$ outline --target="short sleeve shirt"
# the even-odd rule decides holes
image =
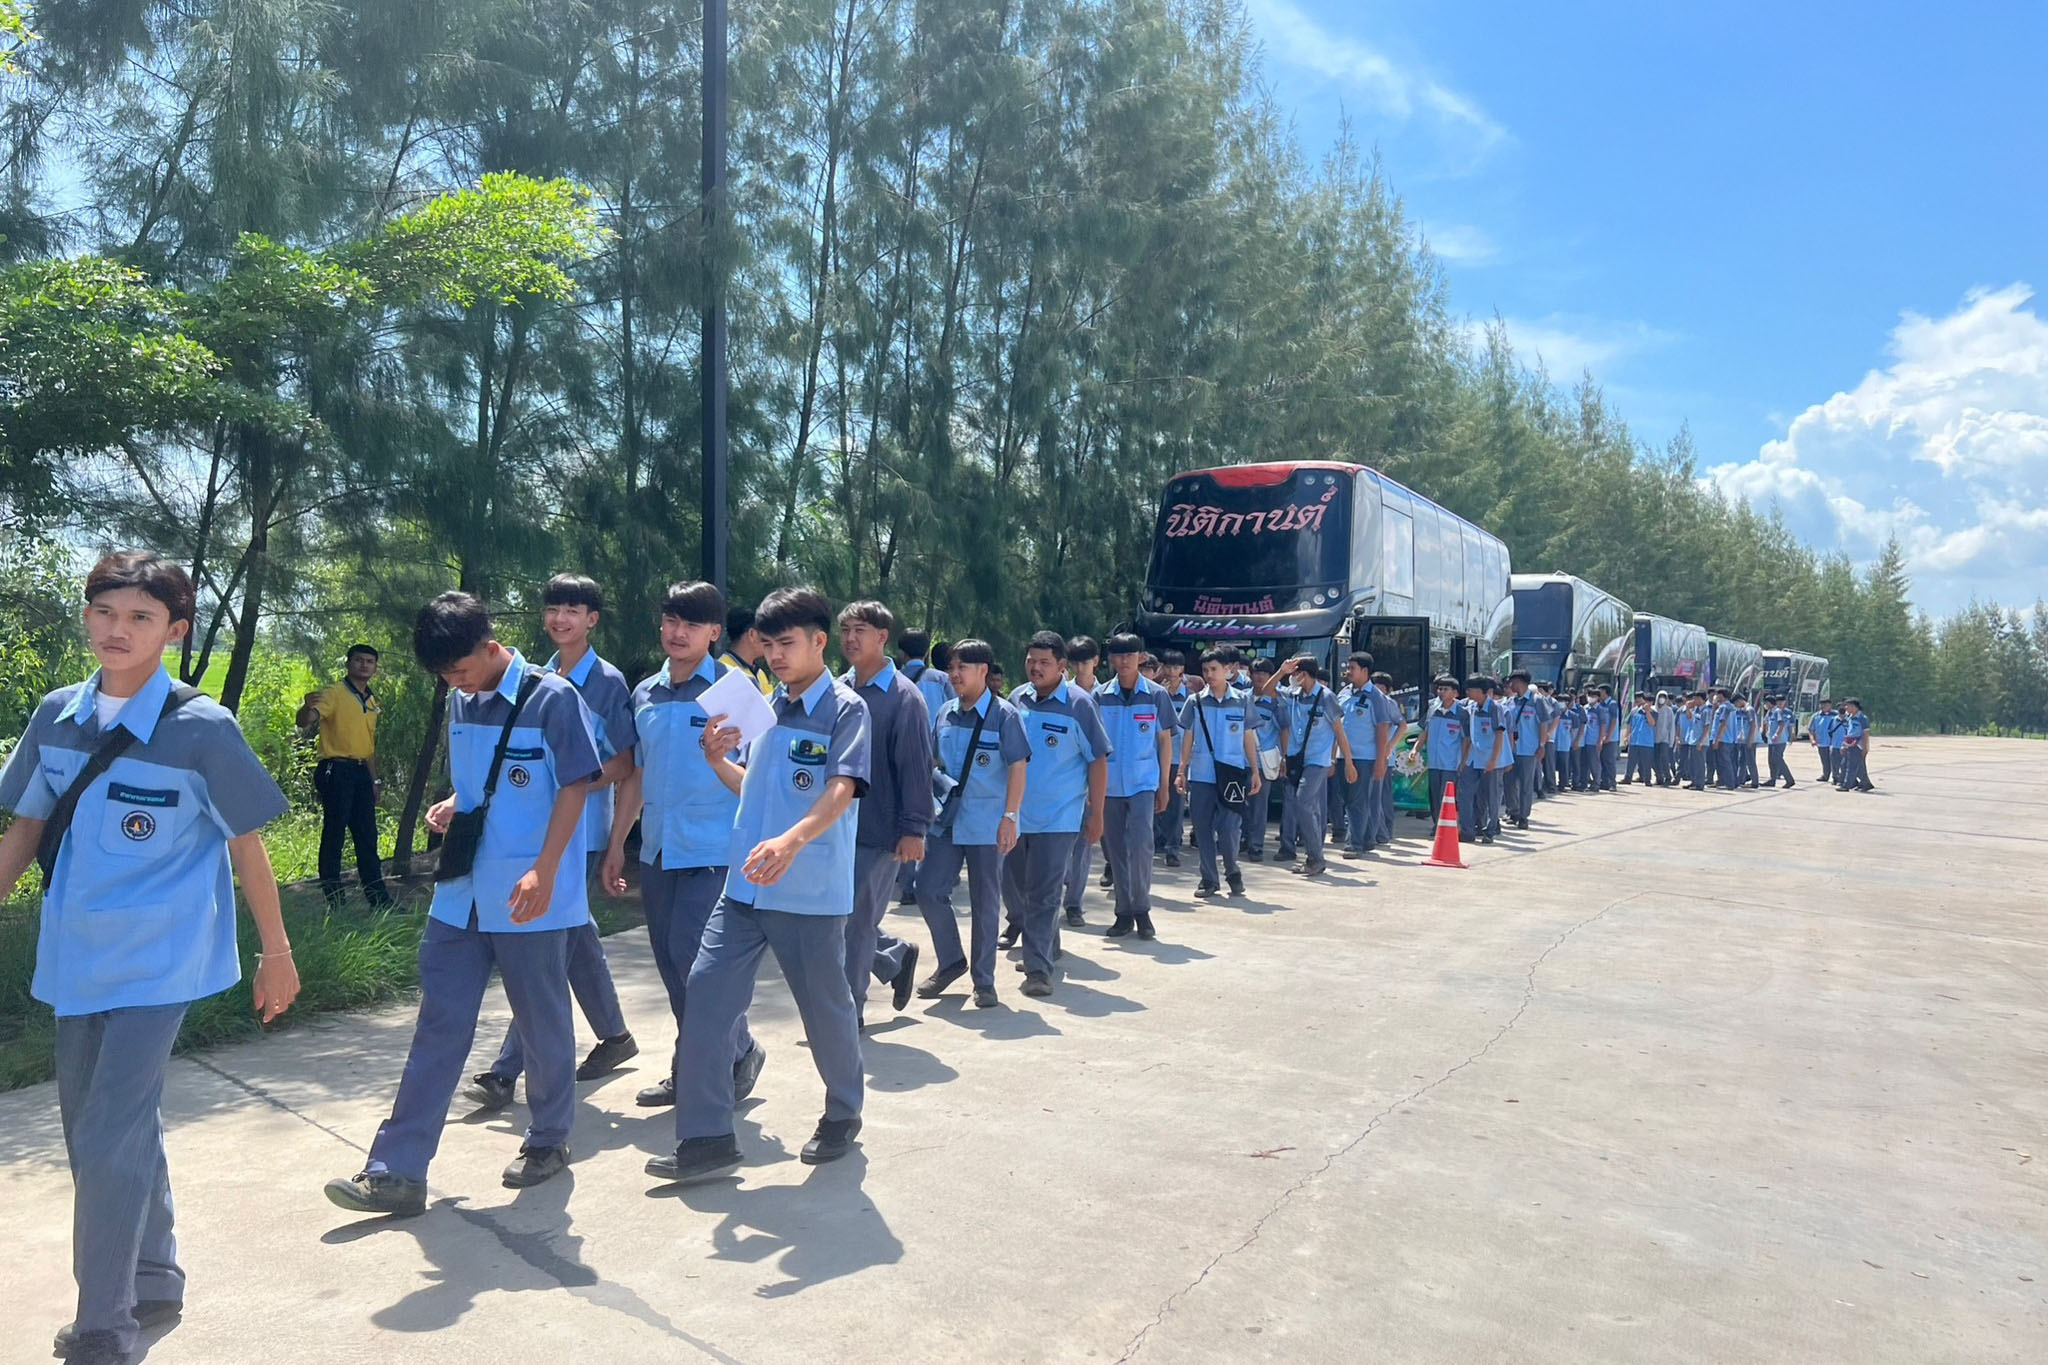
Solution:
[[[859,796],[866,791],[872,772],[871,723],[867,707],[853,689],[826,671],[798,697],[779,686],[771,701],[778,724],[747,746],[746,768],[729,848],[726,898],[737,903],[795,914],[842,916],[851,913]],[[856,800],[824,833],[800,850],[782,877],[772,884],[760,885],[747,878],[743,863],[758,843],[780,836],[806,816],[835,777],[848,777],[855,784]]]
[[[704,756],[703,745],[709,719],[697,698],[728,669],[708,655],[690,675],[675,683],[668,667],[639,684],[633,694],[635,759],[642,775],[641,856],[643,863],[667,870],[725,868],[739,800]]]
[[[1245,737],[1247,729],[1256,731],[1256,709],[1247,693],[1232,688],[1222,699],[1205,689],[1182,708],[1180,724],[1191,736],[1188,781],[1213,784],[1217,781],[1215,766],[1219,753],[1226,765],[1241,767],[1246,766]]]
[[[319,720],[318,756],[321,760],[342,759],[367,760],[375,756],[375,729],[382,707],[372,687],[358,692],[346,679],[334,682],[319,692],[314,704]]]
[[[1023,834],[1078,832],[1082,827],[1087,799],[1089,765],[1110,754],[1110,744],[1092,695],[1062,679],[1049,697],[1041,698],[1033,686],[1020,687],[1010,699],[1030,745],[1031,761],[1026,773],[1019,832]]]
[[[1300,693],[1289,699],[1289,754],[1304,754],[1306,767],[1331,767],[1335,748],[1335,731],[1343,723],[1335,695],[1319,682],[1312,692]],[[1308,725],[1311,715],[1316,717],[1313,729]]]
[[[1028,737],[1013,706],[987,689],[973,708],[964,708],[957,697],[947,702],[934,722],[935,764],[957,781],[965,771],[963,790],[959,794],[948,835],[953,843],[963,846],[994,845],[1006,806],[1009,769],[1014,763],[1032,759]],[[982,718],[981,735],[974,737],[976,717]],[[974,751],[970,759],[966,746],[974,738]]]
[[[80,797],[44,896],[32,993],[62,1016],[189,1002],[224,990],[239,980],[235,898],[227,841],[255,831],[286,812],[289,803],[244,739],[233,715],[208,698],[195,698],[166,718],[161,712],[173,682],[161,668],[123,707],[112,724],[132,731],[137,740]],[[97,717],[100,675],[45,696],[0,775],[0,805],[26,818],[46,819],[104,739]]]
[[[1158,749],[1160,735],[1173,733],[1176,724],[1164,688],[1141,676],[1128,694],[1114,677],[1096,688],[1093,696],[1111,751],[1105,795],[1115,799],[1157,792],[1162,781]]]
[[[493,756],[524,679],[532,674],[538,681],[510,734],[470,875],[436,884],[430,916],[459,928],[470,925],[489,933],[537,932],[575,927],[588,921],[586,859],[572,851],[559,861],[548,910],[522,925],[511,922],[510,896],[514,887],[539,858],[558,793],[596,776],[602,766],[587,709],[570,680],[537,667],[515,652],[497,687],[482,693],[451,692],[449,702],[449,759],[458,810],[469,811],[481,806]]]
[[[633,752],[636,742],[632,689],[619,669],[589,650],[565,675],[576,687],[588,711],[593,735],[601,760],[607,762],[617,754]],[[602,852],[608,845],[614,806],[614,790],[609,785],[592,792],[585,802],[582,848],[587,852]],[[559,669],[559,655],[546,664],[550,672]]]

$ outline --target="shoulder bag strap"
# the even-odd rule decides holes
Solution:
[[[493,756],[479,808],[487,807],[493,796],[512,733],[525,706],[540,684],[540,671],[530,669],[520,684],[511,710],[502,728]]]
[[[50,884],[61,845],[75,816],[76,808],[85,793],[136,740],[134,732],[124,726],[117,726],[105,736],[86,764],[61,795],[46,820],[38,845],[37,857],[46,889]],[[200,690],[184,684],[174,684],[159,713],[159,723],[187,703],[201,695]]]

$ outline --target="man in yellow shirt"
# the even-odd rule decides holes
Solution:
[[[374,908],[390,904],[378,855],[376,809],[382,786],[375,769],[375,731],[380,707],[370,683],[379,670],[379,651],[367,644],[354,644],[347,653],[345,678],[307,696],[296,717],[302,730],[319,729],[318,759],[313,782],[322,803],[323,818],[318,857],[320,887],[332,906],[342,901],[341,865],[344,836],[352,834],[364,897]]]
[[[776,679],[765,664],[766,646],[759,633],[754,627],[754,610],[744,606],[734,606],[728,609],[725,636],[728,648],[718,657],[722,664],[752,677],[764,696],[772,696],[776,688]]]

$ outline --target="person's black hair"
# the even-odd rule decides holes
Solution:
[[[575,605],[600,613],[604,610],[603,594],[597,583],[588,576],[564,573],[552,576],[543,590],[542,606]]]
[[[725,621],[725,636],[729,644],[736,645],[741,636],[756,626],[756,613],[754,609],[741,605],[734,604],[727,610]]]
[[[1136,634],[1125,632],[1111,635],[1106,642],[1105,649],[1108,656],[1135,654],[1145,654],[1144,641]]]
[[[196,613],[196,592],[184,568],[152,551],[126,550],[112,552],[102,557],[87,575],[84,592],[87,605],[102,593],[132,588],[140,591],[165,606],[171,623],[194,620]]]
[[[713,584],[702,579],[673,582],[667,589],[660,607],[660,615],[693,624],[724,624],[728,614],[724,594]]]
[[[897,638],[898,646],[906,658],[911,660],[926,659],[930,651],[931,643],[929,631],[919,628],[907,628]]]
[[[1185,669],[1187,661],[1186,655],[1182,651],[1170,648],[1158,652],[1159,663],[1162,668],[1177,667]]]
[[[991,645],[979,638],[969,638],[951,644],[951,660],[967,665],[981,665],[993,667],[995,663],[994,652]]]
[[[1525,670],[1515,670],[1508,675],[1507,682],[1512,683],[1518,680],[1528,685],[1533,682],[1531,674]]]
[[[1432,690],[1439,690],[1445,688],[1460,690],[1458,680],[1450,675],[1436,675],[1432,682]]]
[[[930,646],[929,661],[931,667],[943,673],[948,668],[954,655],[954,646],[944,642]]]
[[[842,628],[855,622],[865,623],[887,635],[893,635],[896,624],[893,613],[881,602],[874,600],[863,600],[847,604],[838,614],[838,625]]]
[[[1856,705],[1860,712],[1863,708],[1863,704],[1859,698],[1855,697],[1850,697],[1843,700],[1843,705]]]
[[[1361,650],[1352,652],[1347,659],[1347,666],[1359,666],[1370,674],[1375,661],[1373,657],[1369,652]]]
[[[351,659],[360,654],[366,654],[375,659],[381,659],[380,652],[372,645],[360,642],[351,646],[346,652],[345,657]]]
[[[1277,672],[1278,664],[1272,656],[1260,655],[1252,660],[1250,667],[1253,675],[1264,674],[1270,675]]]
[[[772,592],[761,601],[754,614],[752,626],[764,639],[796,630],[812,630],[828,635],[833,628],[834,616],[829,599],[812,587],[785,587]]]
[[[1235,663],[1234,651],[1227,646],[1217,646],[1206,651],[1201,655],[1198,667],[1204,668],[1213,662],[1227,670]]]
[[[1065,659],[1066,642],[1056,631],[1040,630],[1031,635],[1026,647],[1026,652],[1041,650],[1049,652],[1057,659]]]
[[[1385,690],[1389,688],[1394,680],[1390,673],[1382,671],[1372,672],[1371,681]]]
[[[1322,673],[1321,666],[1315,656],[1304,652],[1294,656],[1297,673],[1313,680],[1319,680]]]
[[[423,606],[416,616],[412,644],[415,660],[429,673],[439,675],[474,653],[494,636],[489,611],[481,599],[469,593],[451,591],[442,593]]]
[[[1006,671],[999,659],[990,663],[989,668],[990,676],[1001,678],[1007,676]]]
[[[1093,637],[1084,634],[1075,636],[1067,640],[1065,647],[1065,658],[1070,663],[1080,663],[1098,659],[1102,657],[1100,645]]]
[[[1141,668],[1145,665],[1150,665],[1156,669],[1162,667],[1162,661],[1158,654],[1148,651],[1141,661]]]

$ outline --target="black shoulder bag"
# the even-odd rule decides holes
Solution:
[[[1226,764],[1214,745],[1207,721],[1205,709],[1199,696],[1195,701],[1195,709],[1205,744],[1211,752],[1217,792],[1221,804],[1232,813],[1244,814],[1249,802],[1249,768],[1241,763]]]
[[[957,776],[946,774],[942,768],[935,771],[934,787],[939,804],[930,826],[929,833],[949,835],[965,786],[989,712],[996,708],[992,698],[987,709],[977,713],[966,750]]]
[[[61,795],[46,820],[38,843],[37,858],[46,891],[51,884],[62,843],[74,819],[77,805],[84,794],[136,740],[135,734],[126,727],[117,725],[103,739],[84,767]],[[198,689],[184,684],[174,684],[165,700],[158,718],[159,724],[184,705],[202,695]]]
[[[1288,782],[1298,788],[1305,771],[1309,741],[1321,709],[1320,701],[1311,704],[1309,719],[1303,727],[1302,745],[1299,752],[1288,756],[1286,773]]]
[[[471,874],[480,844],[486,818],[513,730],[526,704],[541,682],[541,672],[536,669],[528,672],[521,682],[514,703],[498,738],[480,803],[472,810],[455,812],[443,837],[434,876],[436,882],[455,880]]]

